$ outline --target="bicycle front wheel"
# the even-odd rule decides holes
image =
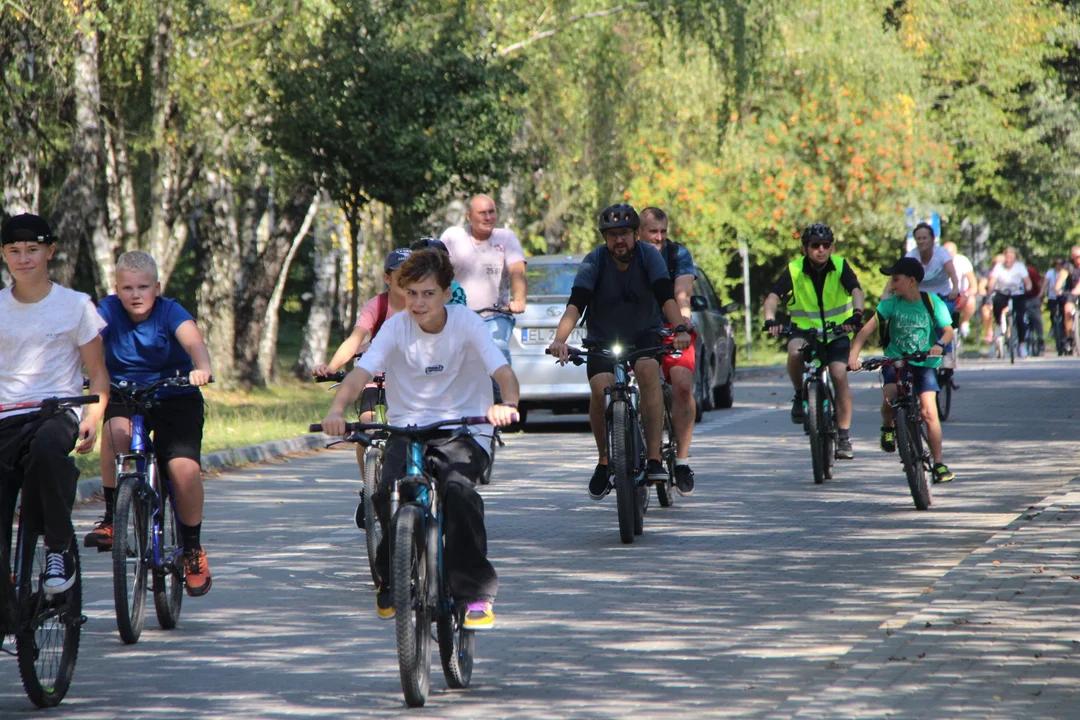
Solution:
[[[806,387],[807,409],[807,423],[808,433],[811,449],[814,483],[819,484],[824,483],[828,472],[826,455],[827,437],[828,431],[825,425],[823,402],[824,390],[819,382],[815,380],[808,383]]]
[[[917,422],[913,422],[906,414],[906,410],[898,410],[895,426],[896,426],[897,444],[915,506],[919,510],[925,510],[929,508],[932,501],[930,488],[923,463],[921,441]]]
[[[407,705],[411,707],[424,706],[429,691],[431,651],[431,614],[428,602],[428,583],[433,581],[428,574],[422,510],[415,505],[404,505],[399,510],[394,521],[391,592],[395,613],[396,637],[401,683]]]
[[[17,583],[17,607],[19,614],[19,626],[15,639],[19,670],[24,688],[31,701],[40,708],[54,707],[62,701],[70,686],[78,653],[82,623],[81,571],[77,545],[73,537],[70,548],[75,564],[75,583],[69,590],[49,597],[45,595],[43,587],[46,551],[43,535],[26,531],[20,522],[19,535],[20,561]]]
[[[369,447],[365,453],[364,460],[363,494],[365,530],[367,555],[369,562],[369,567],[373,580],[377,585],[380,581],[376,571],[376,558],[377,550],[382,538],[382,528],[378,520],[373,499],[377,487],[381,479],[382,467],[382,449],[375,447]]]
[[[130,477],[120,482],[115,495],[113,518],[114,534],[112,552],[114,601],[117,626],[121,639],[127,644],[133,644],[137,642],[144,627],[149,557],[148,546],[148,507],[144,496],[138,491],[143,485],[142,478]]]
[[[658,499],[661,507],[671,507],[674,503],[674,467],[676,451],[676,441],[670,414],[670,386],[665,385],[665,409],[661,453],[661,458],[667,472],[667,478],[656,485]]]
[[[616,497],[620,537],[623,544],[631,544],[634,540],[634,529],[637,497],[635,492],[632,431],[629,404],[624,400],[615,400],[610,407],[609,462],[613,474]]]
[[[177,523],[174,502],[169,489],[164,487],[161,496],[161,533],[160,544],[164,567],[153,570],[153,594],[157,619],[161,628],[167,630],[175,628],[179,620],[184,592],[184,571],[182,559],[183,545]]]
[[[449,687],[453,689],[467,688],[471,681],[475,643],[475,635],[473,631],[465,630],[462,626],[462,615],[455,607],[439,616],[436,622],[439,650],[444,676]]]

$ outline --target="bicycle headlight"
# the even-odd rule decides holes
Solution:
[[[618,357],[622,354],[622,349],[620,345],[617,344],[611,347],[612,354],[616,357]]]

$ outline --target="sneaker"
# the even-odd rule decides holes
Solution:
[[[693,494],[694,488],[694,474],[689,465],[679,465],[677,464],[674,471],[676,488],[680,495],[685,496],[689,496]]]
[[[83,546],[87,548],[97,548],[99,552],[111,551],[113,543],[113,526],[111,518],[107,520],[103,519],[94,524],[94,529],[84,537]]]
[[[852,460],[854,456],[852,444],[849,437],[838,437],[835,446],[835,458],[841,460]]]
[[[590,498],[597,501],[603,499],[611,490],[611,485],[608,465],[598,464],[589,483],[589,494]]]
[[[395,608],[393,607],[391,594],[388,585],[383,585],[377,588],[376,599],[376,610],[379,618],[385,620],[392,620],[395,616]]]
[[[463,629],[468,630],[479,630],[492,628],[496,619],[492,609],[492,603],[481,601],[479,602],[473,602],[468,604],[463,623]]]
[[[207,555],[204,550],[200,549],[195,551],[185,551],[183,559],[185,570],[185,583],[188,596],[199,597],[208,593],[212,584],[212,579],[209,569]]]
[[[800,395],[796,395],[792,400],[791,419],[794,424],[801,425],[805,423],[806,417],[803,405],[803,400]]]
[[[885,453],[892,453],[896,451],[896,438],[895,427],[889,427],[881,426],[880,447]]]
[[[70,552],[57,553],[53,552],[47,552],[46,558],[44,579],[43,583],[45,594],[49,596],[67,591],[75,584],[75,561]]]
[[[932,470],[933,478],[933,482],[936,484],[949,482],[955,479],[955,474],[943,463],[935,463]]]
[[[1028,354],[1026,344],[1021,344],[1019,348],[1019,358],[1027,358]]]
[[[669,475],[667,468],[664,463],[657,459],[648,459],[646,467],[646,476],[649,481],[666,481]]]

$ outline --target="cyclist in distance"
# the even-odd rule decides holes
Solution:
[[[448,256],[433,249],[414,252],[401,267],[397,282],[406,294],[405,312],[392,316],[339,388],[322,426],[327,435],[345,435],[344,409],[355,401],[374,374],[384,368],[387,376],[388,418],[391,425],[423,425],[455,418],[486,415],[492,425],[506,426],[517,418],[518,381],[480,316],[460,305],[447,305],[454,271]],[[498,589],[498,576],[488,559],[483,500],[475,488],[490,460],[485,444],[476,441],[475,434],[494,432],[490,426],[470,427],[473,434],[450,430],[428,442],[425,458],[437,482],[445,513],[445,565],[450,591],[455,601],[466,604],[465,629],[490,628],[495,618],[492,607]],[[390,576],[389,520],[390,487],[406,470],[407,439],[392,435],[384,451],[382,480],[372,499],[383,533],[376,557],[377,614],[383,619],[393,618],[394,610],[387,580]],[[491,376],[502,386],[504,402],[494,405]]]
[[[959,293],[956,303],[956,308],[960,316],[960,326],[957,330],[961,337],[967,337],[970,329],[969,323],[976,310],[975,296],[978,284],[972,263],[966,256],[960,253],[957,244],[951,241],[942,244],[952,258],[953,265],[960,282],[958,287],[951,288]]]
[[[926,426],[928,443],[933,457],[933,482],[940,483],[951,481],[955,476],[943,461],[943,434],[937,412],[936,393],[939,389],[935,369],[940,365],[945,347],[953,338],[952,318],[944,301],[935,293],[920,292],[920,284],[924,270],[917,258],[903,257],[890,267],[881,267],[881,273],[890,276],[891,295],[879,303],[875,314],[860,331],[851,346],[848,367],[854,371],[861,369],[860,353],[870,335],[883,324],[887,327],[882,336],[885,357],[897,358],[920,352],[928,352],[930,356],[922,362],[908,361],[914,376],[914,389],[920,395],[922,417]],[[881,449],[889,454],[896,451],[895,413],[889,402],[897,397],[896,372],[892,366],[886,365],[881,368],[883,387]]]
[[[793,260],[773,285],[764,303],[765,329],[776,338],[782,328],[775,318],[780,299],[790,297],[787,304],[792,324],[803,330],[823,329],[826,322],[837,323],[848,333],[857,332],[862,325],[864,294],[858,279],[850,265],[840,255],[834,255],[835,238],[828,224],[818,222],[808,226],[801,235],[803,257]],[[828,344],[829,372],[835,388],[838,436],[836,444],[836,458],[850,460],[854,457],[850,436],[852,401],[846,370],[850,344],[848,335],[832,339]],[[793,424],[803,424],[805,419],[802,379],[804,364],[800,352],[807,340],[797,336],[788,341],[787,369],[795,394],[792,402],[791,417]]]
[[[1073,316],[1080,293],[1080,246],[1072,246],[1070,253],[1070,263],[1065,272],[1059,275],[1056,280],[1059,298],[1064,297],[1064,310],[1065,336],[1071,340],[1073,331],[1072,324],[1074,320]]]
[[[684,496],[692,495],[694,487],[694,474],[688,463],[696,410],[693,388],[696,367],[695,346],[697,335],[693,328],[691,305],[691,296],[696,273],[691,253],[683,246],[668,239],[668,217],[660,208],[648,207],[641,211],[639,237],[660,251],[666,263],[668,274],[674,285],[675,298],[679,308],[682,324],[690,331],[691,343],[677,358],[667,354],[661,358],[661,366],[665,379],[671,384],[673,399],[671,414],[677,449],[674,470],[676,489]],[[671,325],[665,322],[665,327],[670,329]]]
[[[1028,268],[1020,259],[1015,248],[1009,247],[1004,250],[1004,258],[1001,264],[995,266],[991,271],[988,282],[988,293],[992,293],[992,305],[995,322],[1000,323],[1004,320],[1004,314],[1011,298],[1013,306],[1013,319],[1021,357],[1027,357],[1026,343],[1027,325],[1025,321],[1027,300],[1025,293],[1031,291],[1032,285]]]
[[[677,350],[686,350],[692,342],[675,297],[674,286],[663,258],[652,245],[635,241],[641,220],[634,208],[627,204],[616,204],[605,209],[600,215],[598,229],[605,243],[585,256],[577,272],[570,296],[549,349],[553,356],[565,363],[569,357],[570,347],[565,342],[585,310],[588,336],[609,346],[615,344],[643,349],[662,346],[661,333],[664,319],[676,328],[671,345]],[[650,480],[664,480],[669,476],[660,459],[664,411],[659,364],[655,357],[642,357],[635,362],[634,373],[640,389],[641,409],[647,453],[647,475]],[[591,390],[589,416],[598,454],[598,463],[589,484],[589,496],[595,500],[601,500],[612,488],[606,453],[605,390],[614,383],[614,363],[613,359],[588,356],[587,371]]]
[[[69,454],[72,450],[85,455],[94,449],[98,428],[106,408],[110,383],[99,333],[105,324],[86,295],[49,281],[48,265],[56,250],[56,239],[46,221],[37,215],[23,214],[8,219],[0,229],[0,248],[14,284],[0,291],[0,405],[41,401],[51,397],[74,397],[82,394],[82,366],[90,377],[90,392],[103,400],[78,409],[42,416],[34,410],[16,410],[0,413],[0,492],[9,514],[14,511],[15,494],[21,486],[24,507],[41,507],[47,552],[43,585],[47,595],[68,591],[75,582],[75,560],[70,550],[74,532],[71,517],[79,472]],[[11,513],[0,519],[5,547],[10,547]]]
[[[916,247],[909,251],[906,256],[918,260],[923,267],[924,277],[920,285],[921,291],[936,294],[944,300],[951,314],[955,313],[961,279],[954,265],[952,254],[944,247],[938,244],[932,226],[926,223],[919,223],[913,231]],[[952,366],[951,344],[947,344],[946,351],[941,364],[948,369]],[[888,297],[889,285],[882,296]]]
[[[201,546],[204,497],[201,475],[201,448],[204,420],[204,401],[199,387],[208,384],[212,375],[210,355],[193,317],[175,300],[162,297],[157,265],[152,255],[139,250],[121,254],[116,263],[116,293],[101,300],[97,311],[108,325],[102,331],[106,365],[112,380],[144,385],[178,375],[187,377],[192,387],[159,389],[147,420],[154,434],[154,447],[160,470],[168,476],[174,495],[184,551],[185,584],[188,595],[198,597],[209,592],[212,582],[206,551]],[[104,516],[84,539],[84,546],[111,550],[113,538],[113,506],[116,484],[116,455],[130,452],[133,415],[141,410],[125,402],[124,396],[113,392],[105,414],[100,462],[106,505]]]
[[[1003,263],[1005,258],[1004,253],[998,253],[993,257],[988,270],[979,278],[979,293],[982,297],[982,303],[980,307],[980,313],[984,334],[984,343],[989,344],[993,343],[994,325],[992,318],[992,310],[994,294],[990,287],[990,276],[994,268]]]

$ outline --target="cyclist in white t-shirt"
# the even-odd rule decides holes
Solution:
[[[961,322],[959,330],[961,337],[966,337],[969,332],[969,323],[975,312],[976,306],[974,294],[977,290],[977,281],[973,265],[967,257],[959,253],[956,243],[949,241],[942,245],[952,258],[953,266],[961,284],[956,289],[959,294],[956,304],[956,308],[959,313]]]
[[[924,278],[920,284],[920,292],[937,294],[945,303],[950,315],[955,312],[959,291],[960,281],[950,253],[936,242],[935,232],[930,224],[921,223],[912,231],[917,246],[907,253],[906,257],[913,258],[919,261],[924,271]],[[950,342],[945,349],[943,367],[950,369],[953,365],[953,347]],[[886,297],[892,292],[886,292],[882,298]]]
[[[1011,299],[1013,306],[1013,319],[1017,334],[1021,357],[1027,357],[1025,341],[1027,333],[1026,312],[1027,300],[1025,293],[1031,290],[1032,284],[1027,267],[1020,259],[1015,247],[1007,247],[1004,252],[1004,261],[992,269],[988,283],[988,293],[993,293],[992,305],[995,321],[1000,323]]]

